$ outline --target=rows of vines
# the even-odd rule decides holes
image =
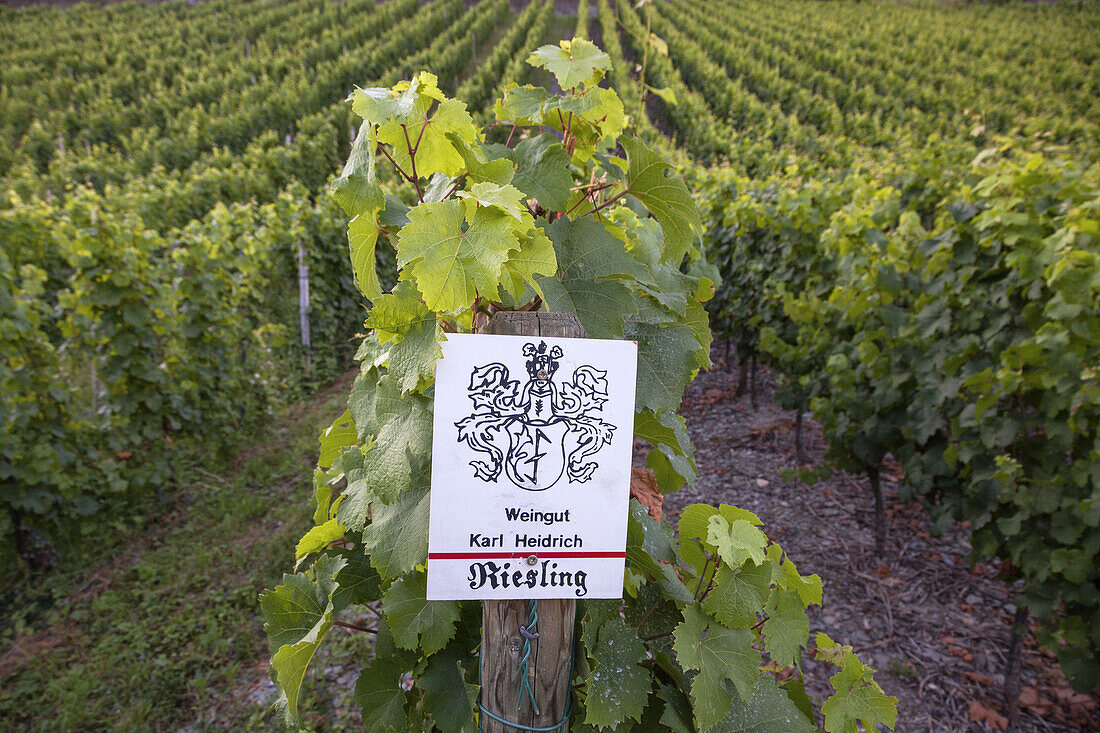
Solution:
[[[326,188],[358,130],[342,100],[356,84],[394,83],[417,69],[431,69],[447,89],[491,78],[496,85],[501,69],[542,42],[546,29],[528,32],[532,12],[546,19],[548,3],[535,3],[519,18],[500,0],[467,7],[458,0],[353,2],[205,3],[186,14],[176,5],[119,4],[82,27],[75,12],[18,12],[4,30],[18,40],[20,27],[37,26],[42,42],[7,46],[0,76],[4,147],[1,185],[0,332],[3,342],[0,472],[4,550],[31,562],[45,562],[110,516],[117,529],[163,494],[183,462],[231,446],[237,434],[303,390],[350,366],[363,305],[347,263],[347,224]],[[308,280],[307,336],[299,299],[301,278]],[[392,277],[393,259],[382,263],[383,277]],[[391,24],[401,24],[403,34],[384,34]],[[104,43],[86,43],[96,33]]]

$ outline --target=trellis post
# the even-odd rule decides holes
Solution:
[[[519,699],[521,661],[524,638],[519,627],[528,624],[529,600],[484,601],[480,661],[481,702],[484,707],[498,716],[528,728],[547,729],[559,723],[565,715],[568,703],[574,639],[575,600],[538,600],[537,638],[531,640],[527,671],[529,684],[538,705],[537,712],[526,697]],[[488,334],[582,338],[587,334],[573,313],[498,312],[479,332]],[[481,732],[486,733],[514,733],[521,728],[499,722],[482,713]],[[568,733],[568,720],[556,730]]]

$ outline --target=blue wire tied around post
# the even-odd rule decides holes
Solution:
[[[507,720],[495,714],[484,706],[480,691],[477,700],[477,706],[482,714],[499,723],[515,729],[532,733],[550,733],[560,730],[569,720],[572,709],[572,676],[575,660],[574,654],[577,641],[576,624],[575,627],[570,659],[570,670],[566,693],[567,702],[562,717],[557,724],[546,727],[534,727]],[[521,679],[517,710],[521,707],[525,688],[537,715],[540,711],[535,702],[533,692],[527,679],[527,664],[530,654],[530,640],[540,637],[536,629],[538,619],[537,612],[537,599],[531,599],[530,604],[530,611],[527,625],[520,625],[520,634],[525,638],[520,668]],[[482,720],[479,720],[479,731],[482,730]],[[478,679],[481,680],[479,659]]]
[[[517,711],[521,709],[525,691],[536,714],[540,714],[528,676],[528,663],[531,652],[531,640],[539,638],[536,630],[538,621],[537,608],[537,599],[531,599],[529,605],[529,615],[527,625],[520,625],[519,630],[524,639],[520,663],[519,673],[520,681],[516,707]]]

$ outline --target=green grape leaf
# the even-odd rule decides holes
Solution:
[[[488,146],[477,140],[469,141],[454,133],[448,133],[447,137],[459,152],[465,163],[468,178],[475,182],[489,182],[501,185],[512,184],[516,171],[510,156],[511,150],[502,146],[501,154],[496,154],[495,146]],[[516,187],[524,190],[521,186]]]
[[[376,246],[380,230],[377,223],[375,211],[366,211],[351,220],[348,225],[348,237],[351,261],[356,284],[363,296],[372,302],[383,293],[376,269]]]
[[[426,463],[430,454],[431,446],[432,418],[429,399],[417,393],[403,394],[396,380],[388,376],[379,382],[375,399],[375,412],[380,428],[377,438],[364,453],[364,475],[373,493],[384,502],[391,502],[412,487],[414,467]],[[345,525],[349,530],[360,528]]]
[[[424,304],[414,284],[408,281],[402,281],[397,283],[391,292],[383,295],[374,301],[365,323],[368,328],[374,329],[374,335],[385,342],[398,339],[416,323],[435,316]]]
[[[728,713],[721,722],[707,732],[710,733],[814,733],[817,729],[783,690],[778,687],[773,676],[766,673],[759,673],[751,697],[747,703],[735,696],[731,696],[732,702]]]
[[[876,730],[879,723],[893,729],[896,723],[897,711],[897,698],[885,695],[879,688],[867,685],[842,690],[839,690],[822,705],[822,714],[825,719],[825,730],[829,733],[857,733],[856,721],[862,723],[865,730]],[[840,672],[836,677],[844,674]]]
[[[824,633],[818,633],[815,640],[818,650],[814,658],[839,666],[841,670],[829,680],[835,692],[822,706],[822,713],[825,719],[825,730],[829,733],[856,733],[858,721],[867,730],[876,730],[879,723],[893,729],[896,723],[898,698],[886,695],[873,677],[874,670],[860,661],[849,646],[838,645]]]
[[[710,352],[713,338],[708,314],[704,306],[699,301],[688,299],[685,317],[682,322],[690,328],[700,347],[694,353],[696,365],[703,370],[711,366]]]
[[[398,342],[392,346],[388,363],[389,372],[398,383],[402,393],[418,390],[434,381],[436,363],[442,354],[440,343],[444,338],[443,330],[437,317],[418,301],[417,320],[413,321]]]
[[[655,324],[627,321],[624,331],[626,338],[638,341],[638,362],[636,400],[636,408],[658,412],[662,410],[677,411],[685,389],[697,367],[693,355],[699,346],[689,328],[678,324]]]
[[[752,648],[753,634],[747,629],[729,629],[710,619],[697,606],[689,606],[684,611],[684,620],[674,632],[674,649],[680,664],[689,669],[699,670],[691,684],[691,696],[694,703],[697,726],[707,731],[724,718],[733,700],[722,682],[729,680],[743,700],[750,700],[757,678],[761,655]]]
[[[356,449],[353,454],[345,454],[342,458],[346,468],[345,476],[347,483],[342,495],[342,500],[336,511],[336,519],[344,527],[353,531],[360,531],[370,516],[370,507],[375,497],[366,478],[366,472],[363,466],[363,455],[361,450]]]
[[[665,704],[659,723],[674,733],[696,733],[692,720],[692,708],[688,697],[680,689],[662,683],[658,688],[658,695]]]
[[[551,103],[553,97],[548,90],[530,85],[520,86],[514,85],[505,89],[502,98],[497,101],[494,109],[497,119],[503,121],[512,121],[519,125],[537,125],[542,123],[544,105]]]
[[[640,588],[636,603],[628,603],[623,610],[626,623],[635,629],[638,636],[642,638],[654,637],[646,644],[652,649],[659,647],[671,649],[672,640],[671,634],[683,618],[680,608],[683,604],[670,597],[658,584],[646,584]]]
[[[417,679],[417,686],[425,692],[424,703],[425,709],[442,733],[459,733],[472,723],[479,687],[466,682],[459,654],[451,652],[452,646],[442,652],[429,657],[427,670]]]
[[[314,510],[313,521],[315,525],[319,525],[331,518],[330,507],[331,507],[332,489],[324,480],[324,472],[319,468],[315,468],[313,474],[314,498],[315,509]]]
[[[526,218],[530,223],[530,216],[523,204],[524,194],[517,188],[510,184],[500,185],[488,182],[478,182],[471,185],[468,191],[461,191],[457,194],[463,198],[470,198],[477,201],[480,206],[494,206],[520,222]]]
[[[365,121],[361,126],[341,175],[333,181],[332,187],[334,198],[349,217],[365,216],[369,218],[384,206],[384,195],[377,178],[375,149],[376,143],[372,125]]]
[[[459,605],[453,601],[426,601],[426,576],[422,571],[399,579],[391,585],[383,600],[383,608],[387,624],[397,645],[402,648],[421,651],[426,655],[431,655],[445,647],[455,633],[455,625],[459,618]]]
[[[763,610],[771,592],[771,562],[767,561],[759,566],[747,561],[737,572],[724,564],[720,567],[715,578],[715,586],[707,597],[703,604],[704,609],[721,623],[731,628],[747,628],[756,623],[758,614]]]
[[[406,118],[413,114],[416,107],[421,98],[421,82],[426,81],[434,85],[437,78],[429,74],[420,74],[410,82],[401,83],[392,89],[375,87],[364,89],[356,88],[351,95],[353,111],[370,124],[380,125],[397,118]],[[428,91],[426,95],[427,99],[435,98],[438,94]]]
[[[429,509],[428,488],[421,488],[406,492],[391,504],[374,503],[372,522],[363,528],[363,545],[370,557],[372,566],[376,568],[382,577],[389,579],[398,577],[427,560],[427,540]]]
[[[732,568],[740,567],[746,560],[750,560],[755,564],[760,565],[764,563],[767,538],[759,529],[746,519],[736,519],[730,522],[721,514],[708,518],[707,543],[714,546],[723,561]]]
[[[362,710],[362,726],[364,730],[375,731],[382,733],[408,733],[409,723],[405,710],[406,694],[401,686],[402,676],[406,671],[395,657],[376,654],[367,666],[362,669],[355,687],[353,699]]]
[[[283,646],[296,643],[303,639],[322,622],[329,609],[331,595],[336,587],[333,577],[346,563],[343,559],[325,555],[318,558],[309,572],[283,575],[282,584],[260,595],[260,604],[264,619],[264,628],[273,651]]]
[[[628,161],[627,184],[629,193],[643,203],[661,225],[665,239],[664,259],[677,268],[690,249],[696,236],[702,232],[702,222],[699,213],[683,180],[666,174],[670,166],[664,159],[635,138],[623,137],[620,142],[626,152]]]
[[[656,449],[650,450],[645,464],[653,470],[661,492],[666,494],[680,489],[685,483],[689,486],[694,486],[698,474],[693,454],[693,448],[683,418],[671,411],[661,411],[655,414],[647,409],[635,413],[634,436],[647,442]]]
[[[298,542],[295,552],[295,558],[300,559],[310,554],[323,550],[332,542],[343,538],[344,529],[336,519],[330,519],[325,522],[310,529]]]
[[[638,665],[645,658],[645,648],[633,629],[627,626],[619,618],[613,618],[600,625],[597,644],[587,647],[592,670],[587,680],[588,690],[585,723],[601,727],[609,727],[626,719],[640,720],[652,687],[652,676],[649,670]]]
[[[805,576],[800,575],[793,561],[788,556],[783,559],[782,565],[778,564],[778,547],[773,545],[769,547],[769,557],[776,561],[779,572],[775,574],[774,580],[780,587],[796,592],[804,608],[810,605],[821,605],[823,598],[823,584],[821,578],[816,574]],[[777,548],[774,552],[771,547]]]
[[[464,158],[448,138],[449,133],[468,141],[478,140],[477,131],[464,103],[453,99],[446,99],[438,89],[436,77],[422,71],[397,99],[404,100],[410,93],[416,95],[411,108],[403,107],[386,121],[378,125],[377,142],[390,146],[390,154],[398,166],[408,175],[415,173],[417,178],[429,178],[437,172],[452,177],[465,168]],[[394,90],[399,90],[404,85],[398,84]],[[409,154],[415,150],[415,156]]]
[[[622,338],[624,316],[635,312],[634,298],[625,285],[609,278],[638,275],[641,267],[623,248],[621,242],[609,233],[602,224],[586,217],[575,221],[562,216],[547,227],[547,233],[553,243],[559,269],[559,276],[539,278],[538,283],[545,295],[546,310],[553,312],[569,312],[577,315],[590,338]]]
[[[806,646],[809,636],[808,618],[800,599],[796,593],[782,588],[773,592],[765,610],[769,617],[763,627],[764,647],[773,660],[781,666],[799,665],[801,658],[801,649]]]
[[[288,725],[298,725],[298,695],[309,664],[333,623],[334,606],[332,598],[337,586],[334,576],[345,566],[344,558],[321,555],[307,574],[284,575],[283,584],[260,595],[260,605],[265,620],[264,627],[274,654],[271,662],[273,679],[280,692],[278,704]]]
[[[317,462],[318,467],[325,469],[329,468],[345,447],[356,444],[357,433],[355,424],[351,417],[350,411],[346,411],[331,424],[331,426],[322,431],[319,438],[320,444],[320,452]]]
[[[380,599],[382,584],[379,574],[370,564],[370,558],[359,548],[342,552],[347,564],[335,576],[339,587],[333,597],[335,610],[339,611],[351,604],[366,604]]]
[[[513,151],[513,159],[516,164],[516,172],[512,184],[529,197],[536,199],[546,211],[564,211],[569,202],[570,190],[573,185],[573,179],[569,170],[570,156],[556,138],[548,134],[543,134],[521,141]]]
[[[613,619],[619,619],[619,602],[612,600],[594,600],[583,600],[585,610],[582,623],[582,631],[581,638],[586,648],[594,648],[597,643],[598,633],[603,624]]]
[[[541,228],[536,227],[519,236],[520,248],[509,253],[509,258],[505,263],[502,279],[502,286],[513,299],[522,299],[528,284],[542,297],[542,291],[538,284],[538,275],[553,275],[557,269],[557,261],[553,244]]]
[[[378,221],[381,226],[389,230],[397,230],[404,226],[408,223],[408,214],[411,208],[398,198],[391,194],[387,194],[385,198],[385,205],[378,216]]]
[[[704,504],[693,504],[683,509],[678,520],[678,537],[680,544],[681,556],[687,565],[695,567],[697,571],[701,572],[706,560],[704,549],[707,542],[710,516],[718,515],[718,509],[712,506]]]
[[[548,45],[536,49],[526,61],[534,67],[544,67],[556,77],[561,88],[567,90],[582,86],[595,86],[602,77],[603,73],[611,69],[611,58],[591,42],[583,39],[561,40],[558,46]]]
[[[435,312],[453,312],[470,307],[478,291],[485,293],[496,293],[501,272],[509,251],[519,247],[519,242],[507,215],[494,208],[477,208],[467,229],[464,225],[466,208],[460,200],[448,200],[443,202],[420,204],[409,212],[409,223],[398,233],[398,263],[403,269],[401,277],[415,282],[427,306]]]

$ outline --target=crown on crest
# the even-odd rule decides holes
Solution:
[[[563,355],[562,347],[556,346],[549,349],[545,341],[541,341],[537,347],[532,343],[524,344],[522,352],[524,357],[529,357],[525,367],[532,378],[550,379],[559,367],[559,360]]]

